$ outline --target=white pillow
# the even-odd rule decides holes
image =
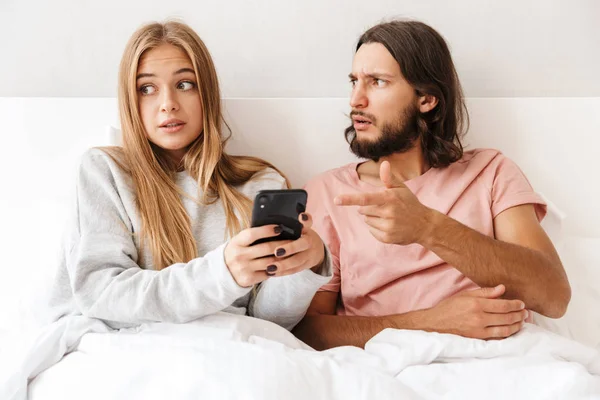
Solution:
[[[553,332],[593,347],[600,347],[600,313],[591,311],[600,309],[600,257],[594,250],[600,246],[600,238],[595,239],[566,236],[563,232],[563,223],[566,216],[558,207],[542,194],[539,194],[547,204],[547,214],[541,224],[557,250],[569,279],[572,290],[572,298],[566,313],[561,319],[551,319],[534,312],[534,323]]]
[[[119,146],[123,143],[122,142],[121,130],[118,128],[110,125],[106,127],[106,132],[109,142],[110,145]]]
[[[565,220],[566,216],[554,203],[541,193],[538,193],[547,204],[547,213],[544,219],[541,221],[541,225],[557,249],[563,244],[563,221]]]
[[[600,238],[588,238],[572,236],[565,236],[557,249],[568,276],[572,291],[571,301],[565,315],[559,319],[551,319],[534,313],[534,322],[538,325],[556,333],[600,350],[600,254],[598,250],[600,246]]]

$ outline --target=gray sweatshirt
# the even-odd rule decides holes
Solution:
[[[102,150],[92,149],[84,154],[78,174],[76,190],[76,201],[65,239],[64,251],[48,300],[51,312],[45,316],[46,322],[53,321],[65,315],[83,315],[101,319],[114,328],[128,327],[146,322],[186,322],[220,311],[249,315],[275,322],[290,331],[303,317],[316,291],[331,279],[331,269],[328,254],[321,275],[308,270],[284,277],[269,278],[255,289],[241,287],[236,283],[223,259],[226,242],[226,219],[221,200],[209,205],[202,205],[186,197],[181,198],[191,221],[192,231],[197,243],[198,257],[187,263],[177,263],[158,271],[154,269],[151,254],[148,248],[140,249],[139,235],[142,220],[137,209],[131,178]],[[275,170],[269,170],[237,188],[252,200],[259,190],[284,188],[284,180]],[[197,198],[198,184],[186,171],[176,174],[176,183],[190,196]]]

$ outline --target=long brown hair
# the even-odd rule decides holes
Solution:
[[[434,109],[426,113],[417,113],[417,124],[423,152],[426,160],[431,167],[444,167],[460,159],[463,153],[461,139],[468,129],[469,119],[460,82],[448,47],[443,37],[431,27],[421,22],[406,20],[397,20],[379,24],[366,31],[360,38],[356,47],[356,52],[365,43],[380,43],[388,50],[398,63],[403,76],[414,89],[418,96],[429,95],[438,98],[438,103]]]
[[[141,216],[142,226],[141,239],[149,244],[153,259],[154,268],[161,269],[178,262],[186,262],[198,256],[196,243],[192,233],[190,221],[179,195],[185,195],[173,180],[175,169],[159,148],[149,142],[140,116],[136,79],[139,61],[144,53],[163,44],[170,44],[178,47],[186,53],[194,67],[203,113],[203,130],[197,139],[192,143],[183,159],[183,166],[198,183],[200,195],[198,201],[203,204],[212,204],[221,199],[226,216],[227,233],[232,236],[249,225],[252,201],[234,187],[249,181],[255,174],[268,168],[272,168],[281,173],[271,164],[258,158],[227,155],[223,149],[230,135],[222,135],[222,126],[229,128],[223,119],[219,85],[215,67],[207,48],[197,34],[186,24],[176,21],[168,21],[164,23],[151,23],[143,26],[134,33],[127,44],[120,65],[118,95],[123,147],[104,149],[131,175],[135,190],[137,206]]]

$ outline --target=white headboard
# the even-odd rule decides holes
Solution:
[[[0,245],[2,257],[0,288],[0,304],[8,304],[4,296],[31,281],[47,279],[56,264],[64,215],[69,206],[78,158],[87,147],[111,144],[108,126],[118,126],[116,99],[110,98],[0,98],[0,115],[3,151],[0,160],[0,175],[2,186],[0,200]],[[584,236],[600,236],[600,180],[597,176],[600,139],[600,98],[470,98],[468,102],[471,118],[471,129],[465,140],[470,147],[496,147],[518,163],[527,175],[536,190],[542,193],[566,214],[565,229],[568,233]],[[260,156],[274,163],[288,175],[295,186],[300,186],[312,175],[354,160],[343,137],[343,131],[347,124],[348,100],[340,98],[290,98],[286,99],[224,99],[227,119],[234,133],[228,149],[233,153]]]
[[[471,118],[471,129],[464,142],[470,147],[496,147],[518,163],[528,176],[535,189],[555,203],[567,216],[565,223],[568,232],[585,236],[600,236],[600,207],[596,205],[600,195],[600,179],[596,177],[598,153],[600,146],[600,98],[472,98],[467,100]],[[0,116],[4,153],[0,159],[0,175],[3,185],[0,212],[4,219],[8,206],[13,205],[28,213],[33,211],[28,206],[50,196],[60,201],[68,199],[73,182],[72,177],[79,156],[87,147],[112,143],[107,126],[118,126],[116,100],[111,98],[0,98]],[[316,173],[354,160],[342,135],[347,123],[348,100],[340,98],[276,98],[272,99],[224,99],[226,117],[233,131],[228,151],[263,157],[280,167],[291,179],[294,185],[299,186]]]

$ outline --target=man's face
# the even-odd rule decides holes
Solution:
[[[376,159],[398,152],[403,152],[412,148],[414,141],[418,138],[417,119],[417,103],[418,97],[413,88],[402,76],[398,63],[383,45],[379,43],[369,43],[361,46],[355,55],[350,76],[352,91],[350,100],[352,124],[345,132],[351,143],[351,150],[358,156],[363,158]]]

